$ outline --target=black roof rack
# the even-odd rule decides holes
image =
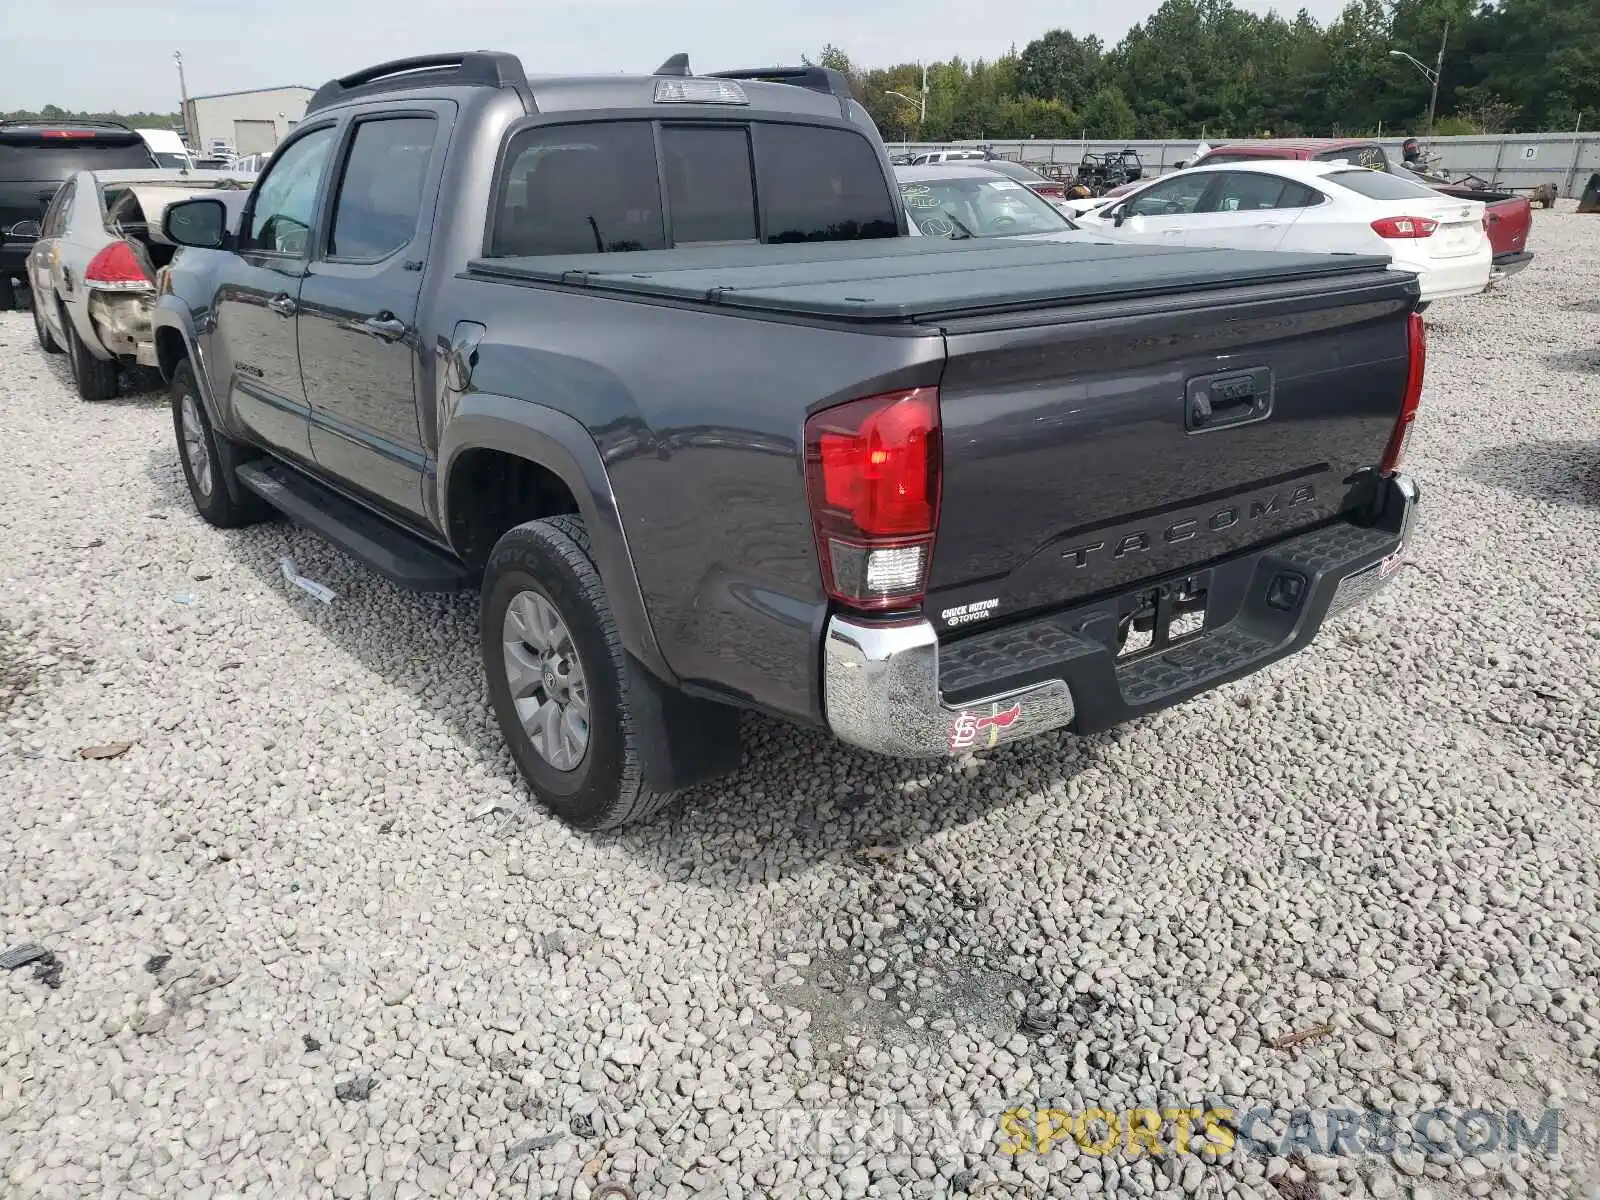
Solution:
[[[839,101],[842,114],[849,119],[849,102],[853,99],[849,83],[841,73],[829,68],[813,66],[775,67],[734,70],[712,73],[712,78],[759,81],[788,84],[835,96]]]
[[[307,114],[343,100],[424,86],[479,86],[511,89],[520,96],[529,114],[538,110],[521,62],[515,55],[494,51],[466,51],[419,56],[382,63],[325,83],[316,91],[307,107]]]
[[[654,72],[654,76],[689,77],[692,73],[690,69],[689,58],[686,53],[679,53],[671,56]]]

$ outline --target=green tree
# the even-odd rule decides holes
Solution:
[[[1517,129],[1572,129],[1584,112],[1600,118],[1600,4],[1593,0],[1508,0],[1480,14],[1483,30],[1470,63],[1471,83],[1461,89],[1466,103],[1480,106],[1492,96],[1518,108]]]
[[[1022,94],[1043,100],[1057,101],[1071,108],[1081,107],[1101,86],[1104,70],[1104,47],[1098,38],[1091,36],[1079,39],[1067,30],[1054,30],[1028,44],[1018,58],[1018,81]]]
[[[1080,125],[1089,138],[1123,140],[1134,138],[1137,130],[1137,120],[1134,110],[1120,90],[1114,87],[1104,87],[1095,93],[1084,106],[1080,115]]]
[[[1325,28],[1301,10],[1288,20],[1272,11],[1262,16],[1229,0],[1166,0],[1112,48],[1060,28],[993,62],[954,60],[929,67],[928,119],[918,127],[918,106],[888,93],[919,99],[922,72],[912,63],[863,70],[835,45],[825,47],[818,61],[843,71],[886,137],[925,140],[1072,136],[1082,128],[1101,138],[1238,138],[1268,136],[1421,132],[1432,87],[1422,72],[1389,52],[1403,49],[1432,68],[1448,23],[1448,37],[1436,117],[1458,116],[1467,128],[1570,129],[1583,113],[1585,122],[1600,122],[1600,0],[1354,0]]]

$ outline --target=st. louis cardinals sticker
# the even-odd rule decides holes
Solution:
[[[1020,718],[1022,711],[1021,702],[1016,702],[1003,711],[993,704],[987,714],[968,710],[959,711],[952,724],[949,742],[951,751],[959,751],[971,749],[982,743],[985,748],[991,748],[998,744],[1000,731],[1010,727]]]

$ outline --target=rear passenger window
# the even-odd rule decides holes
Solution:
[[[661,145],[674,243],[753,241],[758,237],[748,131],[745,127],[731,128],[680,126],[666,126],[661,129]]]
[[[435,123],[431,116],[369,120],[357,125],[339,185],[328,251],[330,258],[381,259],[409,244],[415,236],[435,133]]]
[[[755,126],[759,187],[767,242],[789,242],[866,239],[898,236],[897,211],[876,152],[866,138],[847,130],[772,123]]]
[[[638,121],[536,127],[517,134],[511,143],[497,204],[490,254],[497,256],[563,254],[661,249],[666,247],[652,124]]]
[[[70,180],[59,188],[46,213],[42,224],[41,237],[60,237],[66,230],[68,213],[72,204],[75,191],[75,181]]]
[[[1285,184],[1281,178],[1256,172],[1224,172],[1208,196],[1205,205],[1198,211],[1209,212],[1247,212],[1278,208]]]
[[[1288,182],[1285,187],[1283,194],[1279,199],[1277,207],[1283,209],[1310,207],[1322,203],[1324,199],[1322,194],[1303,184]]]

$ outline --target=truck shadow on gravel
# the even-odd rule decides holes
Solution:
[[[1100,738],[1058,738],[1041,769],[1039,747],[1024,743],[964,759],[919,762],[885,758],[853,750],[822,732],[747,713],[742,720],[743,759],[737,774],[686,792],[658,816],[638,826],[598,836],[669,880],[717,890],[737,890],[805,871],[823,860],[848,858],[862,865],[881,861],[951,828],[968,824],[1023,797],[1064,782],[1094,762]],[[490,711],[478,656],[477,593],[416,594],[401,590],[312,534],[281,518],[236,531],[214,531],[225,542],[219,553],[256,575],[264,589],[290,598],[296,614],[381,681],[414,696],[478,762],[509,780],[519,777]],[[157,507],[196,521],[175,446],[162,446],[149,454],[145,472],[158,496]],[[278,563],[288,554],[301,572],[336,590],[335,602],[325,607],[288,586]],[[527,821],[551,820],[518,785]],[[469,810],[481,799],[463,793],[459,801]]]
[[[1536,499],[1600,508],[1600,441],[1569,442],[1535,442],[1490,448],[1467,460],[1461,469],[1468,477],[1485,484]]]

